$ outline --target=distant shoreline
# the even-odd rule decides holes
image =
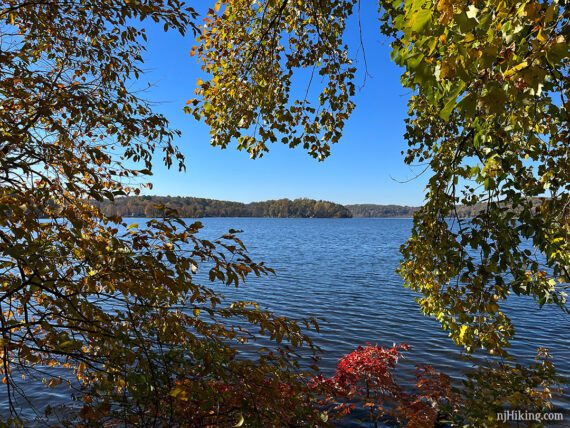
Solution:
[[[118,215],[125,218],[153,218],[162,217],[166,210],[174,210],[179,217],[190,218],[372,218],[411,219],[421,207],[389,204],[350,204],[344,205],[329,201],[305,198],[293,199],[280,199],[246,203],[203,198],[172,196],[135,196],[117,198],[113,201],[96,202],[92,201],[94,205],[98,206],[105,215]],[[460,205],[456,207],[456,214],[461,218],[472,218],[484,209],[487,205],[479,203],[472,206]]]
[[[152,218],[161,217],[165,209],[175,210],[180,217],[195,218],[229,217],[286,218],[411,218],[420,207],[403,206],[399,205],[357,204],[343,205],[330,201],[301,198],[292,200],[288,199],[281,199],[247,203],[200,198],[171,196],[139,196],[135,197],[121,197],[112,201],[92,202],[97,206],[107,215],[117,215],[127,218]]]

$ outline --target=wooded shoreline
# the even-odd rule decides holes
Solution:
[[[191,197],[173,196],[137,196],[118,198],[114,201],[94,202],[106,215],[119,215],[123,217],[150,218],[161,217],[161,206],[176,210],[181,217],[192,218],[215,217],[258,217],[281,218],[412,218],[414,214],[421,207],[390,204],[353,204],[343,205],[329,201],[300,198],[292,200],[286,198],[248,203]],[[477,204],[472,206],[457,206],[457,213],[460,218],[469,218],[486,208],[484,204]]]

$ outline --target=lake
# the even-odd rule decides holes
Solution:
[[[413,347],[407,354],[407,364],[430,364],[456,379],[459,385],[464,372],[471,365],[462,359],[460,350],[440,327],[438,322],[421,314],[414,300],[417,294],[403,287],[403,281],[396,272],[400,259],[399,248],[411,233],[412,220],[380,218],[324,219],[219,218],[201,219],[205,226],[204,233],[210,237],[219,236],[230,228],[243,229],[241,237],[254,259],[264,261],[276,270],[276,275],[253,280],[230,295],[247,300],[255,300],[267,309],[296,318],[311,316],[322,317],[320,334],[314,339],[324,352],[320,366],[327,374],[332,374],[340,357],[366,342],[388,345],[405,342]],[[570,317],[555,306],[540,307],[530,298],[512,295],[506,307],[516,329],[516,336],[510,351],[521,362],[529,363],[535,358],[537,346],[547,346],[554,357],[554,362],[560,375],[570,380]],[[570,397],[566,394],[555,401],[557,407],[570,411]]]
[[[260,218],[207,218],[200,221],[204,223],[203,235],[213,239],[227,232],[229,228],[243,229],[241,237],[253,258],[258,261],[262,260],[276,270],[276,275],[253,279],[238,289],[229,288],[226,294],[243,300],[256,300],[263,307],[294,318],[314,316],[321,318],[321,333],[313,337],[324,353],[320,365],[326,374],[332,374],[339,358],[357,347],[368,343],[388,345],[405,342],[413,347],[407,354],[406,365],[430,364],[454,378],[458,384],[469,364],[461,358],[460,351],[440,328],[437,322],[422,315],[414,301],[415,293],[402,287],[402,280],[395,272],[400,259],[399,247],[409,236],[412,224],[411,219],[282,219]],[[554,361],[560,375],[570,379],[569,317],[555,307],[548,306],[541,309],[530,299],[513,296],[508,306],[517,332],[511,351],[520,360],[528,363],[535,357],[537,346],[547,346],[555,357]],[[58,395],[58,390],[47,391],[41,387],[30,391],[33,398],[45,403],[55,404],[64,397]],[[568,394],[555,400],[558,409],[570,410],[570,400]],[[5,411],[4,397],[0,391],[0,411]],[[145,220],[128,219],[127,221],[142,224]]]

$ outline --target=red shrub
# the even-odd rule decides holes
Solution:
[[[370,420],[376,423],[385,418],[394,418],[409,427],[429,427],[433,426],[442,410],[450,411],[458,400],[452,390],[449,377],[436,371],[430,366],[421,366],[417,368],[416,379],[416,391],[405,391],[396,381],[394,374],[399,359],[403,357],[401,352],[411,349],[406,343],[386,348],[376,345],[359,346],[356,350],[340,359],[334,376],[327,378],[320,376],[313,379],[312,388],[318,390],[323,398],[322,403],[332,417],[342,417],[357,408],[366,409]]]

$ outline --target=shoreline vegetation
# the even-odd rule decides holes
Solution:
[[[328,201],[305,198],[271,200],[247,203],[193,197],[171,196],[147,196],[118,197],[114,202],[94,202],[107,216],[118,215],[122,217],[143,218],[151,218],[160,217],[163,207],[176,210],[181,217],[192,218],[221,217],[256,217],[279,218],[411,218],[420,207],[389,204],[353,204],[343,205]],[[457,207],[457,215],[461,218],[469,218],[481,211],[485,208],[485,204],[479,203],[472,206],[461,205]]]

